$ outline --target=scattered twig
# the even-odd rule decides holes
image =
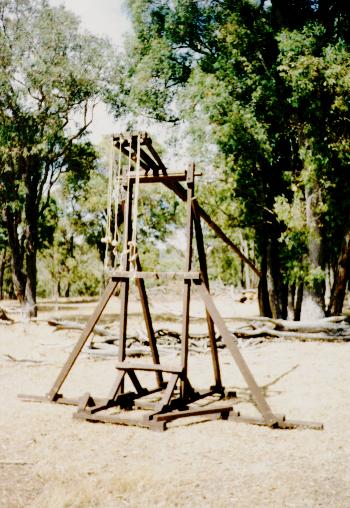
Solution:
[[[9,354],[4,354],[3,356],[14,362],[29,363],[39,364],[44,363],[40,360],[28,359],[20,359],[16,358]]]

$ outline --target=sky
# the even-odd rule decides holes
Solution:
[[[69,10],[73,12],[80,18],[82,29],[90,32],[98,36],[107,36],[121,51],[123,48],[123,37],[128,33],[132,33],[132,26],[125,7],[125,0],[49,0],[49,3],[54,6],[63,5]],[[146,131],[155,139],[163,144],[168,145],[166,154],[163,155],[163,160],[166,165],[174,166],[181,166],[190,162],[184,154],[183,148],[179,151],[176,146],[170,147],[168,141],[172,134],[172,128],[140,117],[134,126],[134,130],[139,130]],[[90,138],[93,143],[98,144],[105,135],[122,132],[126,129],[125,121],[116,121],[103,104],[99,104],[94,111],[94,119],[89,129],[91,133]],[[178,133],[181,132],[178,127]]]
[[[122,49],[123,45],[123,36],[127,33],[131,31],[131,23],[128,18],[124,4],[124,0],[49,0],[50,4],[56,6],[63,5],[69,10],[73,12],[80,18],[82,28],[96,35],[109,37],[116,46]],[[99,104],[95,110],[93,123],[90,127],[91,135],[91,139],[94,143],[98,143],[105,134],[109,135],[120,131],[121,127],[108,112],[103,104]]]
[[[49,0],[50,4],[55,5],[63,5],[68,9],[74,12],[81,20],[83,28],[97,35],[109,36],[115,44],[122,47],[122,38],[124,34],[131,30],[131,24],[128,18],[123,0]]]

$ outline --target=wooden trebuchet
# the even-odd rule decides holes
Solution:
[[[146,133],[128,133],[114,137],[115,146],[131,160],[135,162],[134,169],[129,164],[128,173],[122,175],[123,197],[122,208],[124,215],[123,250],[120,269],[111,271],[109,282],[101,299],[46,397],[23,397],[27,400],[42,400],[79,406],[73,417],[89,421],[96,421],[127,425],[137,425],[155,430],[165,430],[167,423],[179,418],[194,417],[220,418],[282,428],[305,426],[316,429],[322,428],[322,424],[309,422],[290,422],[282,415],[275,414],[269,404],[263,391],[254,378],[238,346],[236,337],[230,332],[220,314],[210,293],[205,250],[200,220],[202,219],[238,253],[239,251],[197,203],[195,196],[195,167],[192,163],[187,171],[175,177],[170,176]],[[178,195],[186,203],[186,236],[185,259],[183,271],[173,272],[143,272],[137,249],[138,212],[137,205],[140,185],[161,182]],[[118,361],[115,366],[116,371],[108,395],[97,398],[89,393],[73,399],[64,397],[60,390],[93,331],[104,309],[115,292],[120,287],[120,304],[118,350]],[[176,365],[169,365],[161,359],[147,296],[145,281],[150,279],[179,280],[183,285],[182,326],[180,341],[180,354]],[[189,362],[190,336],[189,332],[191,295],[194,288],[205,305],[213,373],[213,383],[208,390],[197,390],[191,384]],[[216,330],[218,331],[248,387],[253,402],[261,417],[242,417],[233,407],[234,402],[217,403],[227,395],[222,382],[217,343]],[[129,293],[132,284],[137,285],[147,332],[150,361],[146,362],[132,361],[127,358],[127,333]],[[143,376],[149,373],[154,377],[155,385],[152,389],[143,386]],[[196,243],[199,271],[193,270],[194,259],[193,252],[194,239]],[[141,410],[142,416],[131,415],[130,409]],[[239,256],[255,268],[241,252]],[[180,181],[185,182],[186,187],[181,186]],[[200,408],[198,400],[204,400]]]

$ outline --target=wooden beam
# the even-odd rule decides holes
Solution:
[[[200,272],[161,272],[127,271],[111,271],[110,276],[113,280],[134,279],[152,279],[159,280],[157,279],[174,280],[200,280]]]
[[[153,371],[160,371],[169,373],[173,373],[182,374],[182,368],[170,366],[168,366],[161,364],[151,364],[135,362],[118,362],[115,367],[119,370],[129,371],[130,370]]]
[[[239,369],[251,392],[252,397],[255,402],[267,425],[272,425],[276,422],[276,418],[266,400],[260,388],[257,384],[234,339],[232,335],[227,328],[223,319],[220,315],[209,292],[203,283],[197,284],[197,288],[204,302],[207,309],[219,331],[226,345],[230,351],[236,364]]]
[[[111,280],[110,281],[103,294],[101,299],[92,315],[88,321],[82,333],[80,338],[74,347],[72,351],[60,372],[52,387],[48,393],[47,398],[52,401],[53,401],[73,366],[77,358],[87,341],[102,313],[108,302],[115,291],[119,281]]]

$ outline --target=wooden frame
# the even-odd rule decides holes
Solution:
[[[186,173],[168,174],[147,133],[128,133],[114,137],[115,146],[131,160],[139,156],[138,164],[145,172],[141,175],[131,171],[122,178],[126,197],[122,205],[124,216],[124,254],[121,269],[110,273],[110,280],[95,310],[76,344],[46,396],[42,397],[20,395],[23,400],[42,401],[75,405],[77,410],[73,417],[80,419],[129,425],[137,425],[155,430],[164,430],[169,422],[180,418],[193,417],[220,418],[281,428],[307,427],[317,429],[322,428],[322,424],[315,422],[287,421],[285,417],[274,413],[257,383],[238,347],[236,339],[228,330],[210,294],[204,243],[201,222],[202,218],[236,252],[237,248],[198,204],[195,198],[195,168],[192,164]],[[187,240],[184,272],[143,272],[138,255],[132,270],[129,245],[135,225],[132,221],[132,210],[135,185],[160,182],[176,193],[186,204],[186,236]],[[115,367],[117,372],[109,393],[105,398],[95,398],[88,393],[74,399],[65,398],[60,392],[61,388],[117,286],[120,286],[120,313],[118,362]],[[180,365],[176,366],[163,365],[159,357],[146,290],[145,279],[183,280],[183,305]],[[205,392],[195,391],[190,382],[188,369],[189,309],[192,289],[196,289],[205,304],[213,370],[214,384]],[[206,397],[224,398],[225,391],[222,385],[218,351],[215,336],[216,327],[250,390],[252,399],[262,417],[258,418],[244,417],[234,410],[233,402],[216,402],[204,406],[198,405],[198,401]],[[149,341],[152,364],[126,361],[126,345],[129,291],[132,283],[137,285]],[[152,389],[145,389],[137,376],[141,370],[155,373],[156,386]],[[195,237],[199,263],[199,272],[192,271],[193,251],[193,237]],[[130,379],[135,391],[125,392],[125,377]],[[130,409],[143,409],[143,417],[134,417]],[[240,253],[240,257],[257,273],[259,273],[252,263]],[[147,397],[159,393],[159,400],[155,402]],[[181,183],[186,181],[186,189]],[[165,382],[164,375],[169,378]]]

